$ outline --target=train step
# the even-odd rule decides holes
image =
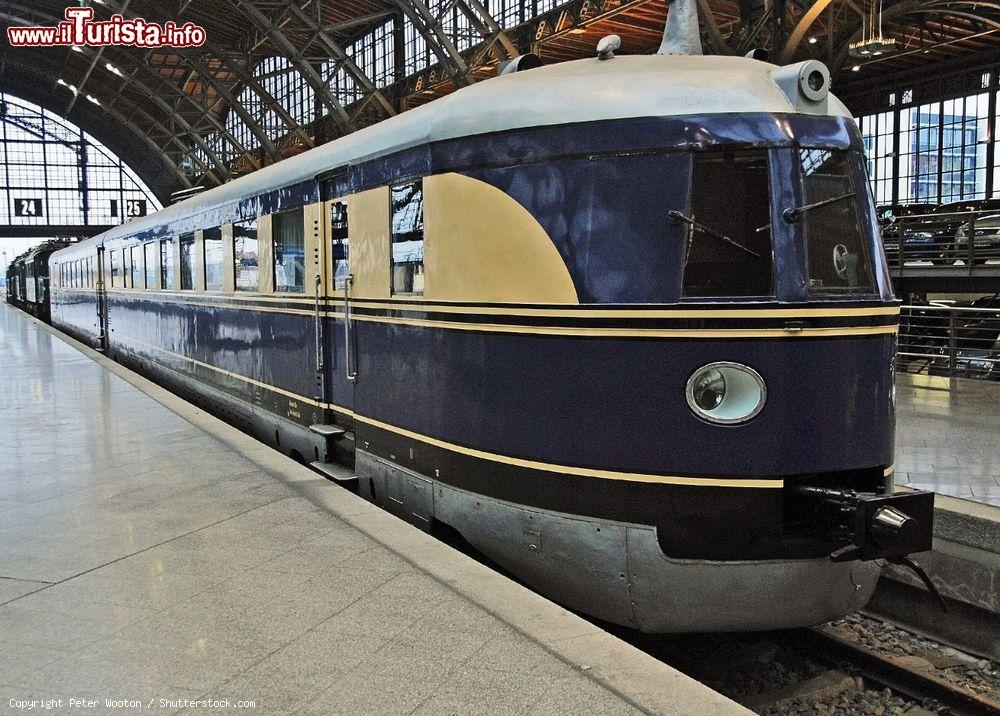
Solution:
[[[357,484],[357,477],[354,471],[335,463],[318,461],[310,463],[310,467],[327,477],[327,478],[344,486],[351,486]]]
[[[335,439],[345,436],[346,432],[344,429],[332,424],[315,424],[309,426],[309,430],[328,439],[332,438]]]

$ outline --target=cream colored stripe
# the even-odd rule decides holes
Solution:
[[[884,471],[884,477],[886,477],[894,473],[894,464],[890,464]]]
[[[541,327],[533,326],[457,322],[419,319],[406,319],[355,314],[352,319],[357,321],[440,328],[452,330],[479,331],[506,333],[575,336],[587,337],[688,338],[715,337],[744,338],[792,338],[826,336],[839,336],[895,334],[899,327],[895,325],[866,327],[810,328],[794,329],[645,329],[629,328],[625,329],[548,326]]]
[[[662,484],[723,487],[781,489],[784,485],[783,479],[748,479],[744,480],[670,476],[600,470],[541,462],[512,457],[465,447],[427,436],[364,416],[355,414],[356,420],[429,444],[451,451],[486,460],[542,471],[603,479]]]
[[[559,309],[558,305],[551,308],[507,307],[481,307],[428,303],[406,303],[372,302],[357,300],[356,308],[366,308],[494,315],[520,315],[536,317],[624,318],[785,318],[883,316],[899,315],[899,307],[845,308],[723,309],[718,310],[668,309],[622,309],[618,310],[584,307],[573,310]],[[341,297],[333,297],[329,300],[343,302]]]
[[[550,472],[608,479],[650,483],[703,486],[776,489],[784,486],[783,480],[752,479],[744,480],[721,480],[709,478],[677,477],[587,469],[533,461],[510,457],[464,447],[443,441],[357,414],[352,410],[335,405],[317,401],[174,352],[131,337],[123,337],[132,342],[258,386],[315,406],[327,408],[349,415],[362,422],[449,450],[491,461]]]
[[[165,354],[172,356],[242,381],[278,393],[295,400],[319,407],[331,409],[354,417],[354,413],[352,410],[328,403],[319,402],[311,398],[306,397],[267,383],[253,379],[248,377],[196,359],[140,340],[130,336],[119,336],[120,340],[128,341]]]

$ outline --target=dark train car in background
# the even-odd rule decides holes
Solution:
[[[14,258],[7,268],[6,275],[6,296],[7,302],[46,322],[50,322],[50,292],[49,257],[56,251],[69,245],[71,241],[56,239],[47,241]]]

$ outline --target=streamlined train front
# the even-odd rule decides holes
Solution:
[[[658,70],[675,85],[675,96],[704,111],[614,125],[572,128],[580,145],[620,142],[618,156],[591,154],[592,169],[583,162],[478,170],[473,177],[499,188],[527,208],[560,249],[582,304],[577,311],[537,312],[533,330],[549,339],[454,337],[436,359],[434,390],[446,396],[453,381],[477,387],[475,419],[461,424],[462,401],[420,406],[434,417],[434,434],[452,434],[454,445],[417,448],[380,426],[360,425],[358,459],[363,494],[407,514],[423,511],[459,530],[474,545],[545,594],[595,616],[650,632],[772,629],[818,623],[859,610],[872,595],[882,560],[906,561],[906,555],[930,549],[933,494],[893,494],[894,368],[898,316],[880,243],[859,132],[846,109],[829,92],[830,74],[815,60],[781,68],[736,58],[617,59],[608,51],[600,62],[621,62],[622,78],[648,70],[653,93]],[[421,503],[394,495],[420,489],[420,475],[430,477],[433,493]],[[785,111],[746,111],[745,106],[767,108],[777,87],[787,100]],[[698,81],[717,79],[739,86],[720,103],[721,91]],[[405,470],[396,463],[408,448],[411,457]]]

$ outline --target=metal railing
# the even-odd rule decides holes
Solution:
[[[1000,262],[1000,210],[974,211],[946,213],[941,212],[897,217],[882,225],[881,229],[883,244],[890,268],[897,268],[917,266],[950,266],[961,265],[967,268],[970,274],[975,266],[981,266],[990,262]]]
[[[979,308],[932,305],[910,305],[901,307],[896,369],[908,373],[993,380],[1000,381],[1000,308]]]

